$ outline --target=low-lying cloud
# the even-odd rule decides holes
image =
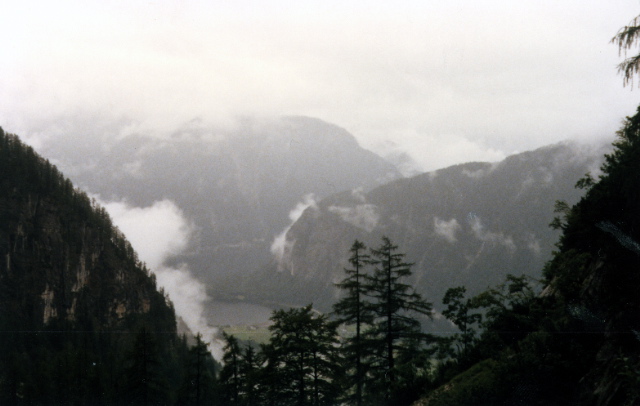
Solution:
[[[207,323],[204,309],[209,298],[206,293],[205,285],[196,279],[184,263],[172,268],[164,263],[168,258],[185,250],[188,246],[193,227],[185,218],[182,212],[172,201],[166,199],[145,207],[134,207],[123,201],[107,202],[102,204],[113,219],[114,224],[123,232],[138,254],[141,261],[145,262],[156,276],[158,284],[167,292],[174,305],[177,316],[181,317],[192,332],[202,334],[203,340],[210,343],[213,355],[219,360],[222,355],[222,345],[217,336],[218,330]]]
[[[541,252],[541,247],[540,240],[533,234],[529,234],[526,239],[526,242],[527,248],[531,250],[534,254],[539,255]]]
[[[461,227],[457,220],[453,218],[447,221],[439,219],[438,217],[434,217],[434,230],[437,236],[442,237],[450,243],[455,243],[457,240],[455,233],[461,229]]]
[[[615,133],[621,118],[632,112],[638,97],[623,87],[614,67],[621,60],[609,39],[636,14],[637,1],[611,0],[606,2],[472,1],[426,2],[253,2],[249,8],[246,2],[111,2],[89,1],[48,2],[28,1],[3,2],[0,36],[12,39],[0,45],[3,64],[0,79],[0,125],[25,137],[58,132],[87,136],[99,131],[97,123],[127,122],[123,133],[168,133],[196,117],[217,126],[243,116],[307,115],[333,122],[350,130],[365,147],[387,155],[389,139],[426,171],[472,160],[495,161],[517,151],[527,150],[569,137],[591,139]]]
[[[292,248],[293,242],[287,240],[287,234],[293,225],[302,215],[307,208],[311,207],[317,210],[318,206],[314,194],[309,194],[304,196],[302,201],[298,202],[294,208],[289,213],[290,224],[279,234],[274,239],[271,245],[270,250],[277,260],[279,266],[279,270],[282,270],[282,266],[286,255],[286,252]]]
[[[510,250],[515,250],[516,246],[514,242],[512,237],[506,236],[501,232],[493,232],[486,230],[480,218],[474,214],[469,217],[469,223],[473,232],[474,236],[480,241],[503,245],[505,247]]]
[[[184,217],[181,211],[171,200],[158,201],[148,207],[134,207],[122,201],[102,203],[112,218],[117,227],[123,232],[138,254],[141,260],[145,262],[153,270],[160,268],[169,256],[177,254],[187,247],[192,229]]]
[[[337,214],[344,221],[369,233],[376,227],[380,219],[380,215],[376,206],[372,204],[361,204],[354,207],[330,206],[327,211]]]

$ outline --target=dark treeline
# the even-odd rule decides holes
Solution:
[[[429,405],[637,405],[640,401],[640,326],[638,289],[640,285],[640,205],[640,107],[635,115],[626,119],[610,154],[606,155],[599,179],[594,179],[589,173],[575,185],[586,190],[584,197],[572,207],[560,201],[556,205],[557,217],[550,225],[563,231],[556,251],[543,270],[543,291],[536,295],[523,279],[510,277],[506,284],[469,300],[460,300],[453,313],[444,313],[460,327],[456,356],[443,363],[433,387],[438,389],[424,392]],[[483,331],[477,340],[464,338],[468,322],[475,322],[473,313],[464,311],[484,306],[482,327]],[[463,291],[449,290],[447,299],[462,298]]]
[[[141,405],[206,404],[218,397],[214,392],[216,365],[200,337],[189,343],[177,334],[175,312],[166,294],[157,288],[155,278],[138,258],[131,245],[113,224],[106,211],[84,193],[78,190],[49,162],[38,155],[14,135],[5,133],[0,127],[0,405]]]
[[[275,311],[271,319],[271,340],[256,350],[251,344],[241,345],[234,336],[226,336],[224,363],[220,377],[224,405],[331,405],[352,403],[361,405],[389,404],[402,405],[414,400],[430,371],[431,367],[425,361],[433,351],[435,338],[423,333],[418,315],[432,316],[431,303],[427,302],[404,281],[411,273],[411,264],[404,262],[403,256],[388,238],[384,238],[379,248],[368,251],[362,243],[356,241],[351,249],[351,268],[346,270],[347,277],[338,285],[346,294],[335,304],[334,313],[327,315],[316,313],[311,306]]]
[[[404,261],[404,256],[388,238],[383,238],[380,247],[368,250],[361,242],[355,241],[351,248],[350,268],[345,269],[346,277],[338,286],[344,293],[330,315],[319,314],[310,306],[273,312],[271,329],[272,336],[269,342],[258,347],[251,343],[241,343],[233,336],[225,335],[226,347],[219,381],[223,405],[409,405],[487,355],[496,354],[534,329],[527,310],[536,296],[535,282],[524,276],[508,276],[505,283],[468,299],[464,287],[450,288],[443,298],[443,315],[458,328],[456,333],[426,334],[422,324],[434,316],[432,305],[404,282],[411,274],[411,264]]]

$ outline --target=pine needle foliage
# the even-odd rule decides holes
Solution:
[[[625,56],[625,60],[618,65],[618,73],[623,74],[623,85],[633,85],[633,80],[634,76],[640,73],[640,54],[627,57],[627,52],[632,48],[637,46],[640,42],[640,16],[637,16],[626,26],[619,30],[619,31],[611,40],[612,43],[618,45],[620,54]]]

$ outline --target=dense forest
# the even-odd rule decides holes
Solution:
[[[216,364],[199,336],[192,340],[177,335],[174,308],[165,293],[157,289],[155,277],[138,258],[128,241],[112,223],[107,213],[84,193],[78,190],[49,162],[38,155],[15,136],[0,130],[0,307],[0,404],[14,405],[115,404],[198,404],[214,398],[213,387]]]

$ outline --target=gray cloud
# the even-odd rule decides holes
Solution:
[[[187,247],[192,231],[192,226],[186,220],[180,209],[171,200],[161,200],[148,207],[134,207],[122,201],[101,203],[112,217],[114,223],[127,237],[138,254],[140,259],[145,262],[157,278],[158,285],[164,288],[173,302],[177,315],[181,317],[192,331],[201,333],[205,341],[210,343],[213,355],[220,360],[222,355],[222,344],[217,337],[219,331],[207,323],[205,316],[205,306],[210,299],[207,295],[205,285],[196,279],[185,264],[174,267],[165,266],[165,261],[172,255],[178,254]]]
[[[453,218],[447,221],[439,219],[438,217],[434,217],[434,230],[437,235],[444,238],[450,243],[455,243],[457,240],[455,233],[461,229],[461,227],[457,220]]]
[[[533,234],[531,234],[527,236],[527,248],[529,248],[534,254],[539,255],[541,252],[541,248],[539,239]]]
[[[479,240],[484,242],[488,242],[494,244],[498,244],[502,245],[512,251],[516,249],[516,246],[514,242],[512,237],[505,234],[501,232],[496,232],[488,231],[482,223],[481,219],[476,215],[472,215],[474,216],[470,216],[469,221],[472,231],[475,237]]]
[[[339,215],[342,220],[369,233],[377,226],[380,216],[376,205],[370,204],[361,204],[354,207],[344,207],[332,205],[333,206],[328,207],[328,211]]]
[[[317,203],[313,194],[308,194],[303,197],[302,201],[298,202],[294,208],[289,213],[290,224],[279,234],[275,237],[271,245],[270,250],[272,254],[275,257],[279,267],[279,271],[283,269],[283,264],[287,259],[287,254],[292,248],[295,241],[287,240],[287,234],[293,225],[302,215],[305,210],[310,207],[316,209],[318,208]]]
[[[542,2],[531,0],[512,2],[504,0],[435,2],[409,1],[399,4],[377,1],[364,3],[324,2],[161,2],[157,3],[74,1],[59,3],[25,0],[1,5],[0,36],[11,39],[0,44],[2,62],[0,113],[3,127],[37,142],[38,135],[68,132],[86,136],[112,122],[125,123],[119,132],[167,133],[198,116],[205,126],[232,125],[236,116],[310,115],[334,122],[354,133],[363,146],[387,155],[390,139],[426,170],[470,160],[496,161],[511,153],[574,137],[588,140],[615,133],[621,118],[633,112],[636,96],[623,87],[614,67],[620,58],[609,39],[638,12],[636,0]]]

